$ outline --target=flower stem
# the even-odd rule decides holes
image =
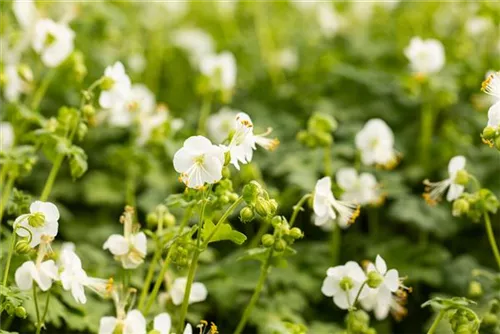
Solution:
[[[443,308],[438,314],[435,319],[428,331],[427,334],[434,334],[438,326],[438,325],[444,316],[445,315],[445,311]]]
[[[15,179],[15,175],[9,174],[5,187],[2,190],[2,195],[0,201],[0,223],[2,222],[4,210],[14,184]],[[0,225],[0,232],[1,230],[1,223]]]
[[[351,306],[353,308],[355,308],[355,306],[360,296],[362,291],[366,285],[366,280],[360,287],[360,288]]]
[[[199,121],[198,125],[198,129],[197,133],[200,135],[204,135],[205,134],[206,126],[206,122],[211,110],[212,97],[212,93],[207,93],[203,98],[202,105],[200,111]]]
[[[495,240],[494,232],[492,227],[490,218],[487,212],[484,212],[484,218],[489,241],[495,258],[498,265],[500,269],[500,253],[497,245]]]
[[[339,263],[340,250],[341,242],[341,230],[339,226],[335,226],[332,232],[332,242],[331,240],[332,246],[332,264],[335,265]]]
[[[36,333],[39,334],[41,331],[41,323],[39,310],[37,297],[36,284],[37,283],[33,282],[33,290],[32,288],[33,293],[33,297],[35,308],[37,321],[36,326]]]
[[[429,166],[430,148],[432,140],[434,123],[433,111],[432,107],[430,103],[425,103],[422,107],[421,114],[420,144],[420,161],[425,171],[427,171]]]
[[[294,211],[293,211],[289,224],[290,229],[294,224],[299,211],[301,211],[302,207],[307,200],[313,195],[309,193],[305,195],[304,195],[294,207]]]
[[[14,230],[11,236],[11,242],[8,253],[7,260],[5,267],[4,275],[3,278],[2,282],[2,286],[6,287],[7,282],[9,273],[10,265],[12,258],[15,246],[16,240],[16,235],[15,230]]]
[[[142,311],[144,306],[144,304],[146,301],[147,294],[153,277],[157,262],[158,262],[161,256],[162,251],[162,247],[158,244],[157,247],[147,273],[143,287],[141,293],[138,304],[138,309]]]
[[[63,154],[59,154],[56,158],[53,165],[49,175],[44,186],[42,193],[40,197],[40,201],[46,201],[48,198],[50,194],[59,170],[65,157],[65,155]]]
[[[50,299],[51,295],[50,291],[51,290],[47,291],[47,295],[46,299],[44,312],[41,319],[41,324],[44,324],[46,316],[48,312]],[[41,327],[43,325],[40,325],[40,329]]]
[[[35,93],[33,99],[31,103],[31,109],[35,111],[36,110],[37,110],[49,86],[49,85],[54,77],[56,72],[55,69],[51,69],[45,76]]]
[[[252,239],[249,244],[248,247],[250,249],[257,247],[262,237],[268,230],[270,225],[268,220],[266,218],[261,224],[256,234]]]
[[[240,334],[244,329],[250,315],[255,305],[259,298],[262,289],[269,273],[270,269],[271,260],[273,255],[273,250],[269,248],[269,254],[265,261],[261,267],[260,276],[253,294],[239,322],[234,334]]]

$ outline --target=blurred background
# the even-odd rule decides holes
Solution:
[[[360,164],[353,138],[367,120],[380,117],[392,128],[401,161],[393,170],[359,167],[376,175],[386,197],[382,206],[363,208],[357,222],[343,233],[339,263],[372,259],[380,253],[391,268],[397,268],[413,291],[407,299],[408,316],[374,323],[379,333],[423,333],[432,315],[430,309],[421,309],[420,305],[434,295],[468,296],[472,269],[495,270],[495,263],[482,224],[452,216],[449,202],[430,208],[422,198],[424,179],[441,180],[446,177],[449,158],[459,154],[467,157],[467,169],[487,187],[500,197],[500,153],[481,142],[480,134],[485,126],[492,98],[479,90],[488,70],[500,70],[500,6],[498,2],[426,2],[398,1],[372,2],[254,1],[218,1],[137,2],[119,1],[56,2],[36,1],[39,12],[56,20],[66,20],[75,32],[75,53],[57,70],[39,109],[44,116],[54,116],[62,105],[79,105],[80,91],[102,76],[105,67],[119,60],[123,63],[133,83],[144,83],[175,119],[184,121],[145,145],[130,150],[131,129],[108,126],[98,114],[81,145],[88,156],[88,172],[74,183],[66,165],[59,174],[51,198],[62,211],[58,240],[75,242],[89,275],[109,278],[119,266],[101,247],[108,236],[121,230],[118,220],[130,189],[127,181],[132,170],[135,196],[140,222],[170,195],[184,191],[172,166],[172,156],[186,138],[195,133],[205,89],[197,63],[204,53],[232,52],[237,64],[237,81],[232,94],[219,96],[212,101],[212,114],[226,106],[249,113],[257,129],[272,127],[281,144],[275,152],[257,151],[251,164],[243,166],[240,173],[233,172],[235,191],[253,178],[263,182],[280,204],[279,212],[289,218],[294,205],[302,195],[313,190],[316,180],[324,174],[323,150],[298,142],[297,133],[307,128],[307,120],[317,111],[334,117],[337,123],[332,150],[332,169]],[[286,268],[273,268],[268,284],[250,320],[247,333],[287,333],[284,321],[306,325],[309,333],[340,333],[345,314],[319,291],[327,268],[333,265],[331,235],[311,224],[311,210],[304,211],[297,223],[306,236],[296,244],[297,255],[290,257]],[[194,324],[202,318],[216,323],[223,334],[234,328],[259,276],[259,263],[236,261],[241,248],[223,242],[204,256],[196,280],[206,284],[209,292],[207,302],[191,305],[189,319]],[[114,313],[111,303],[94,296],[82,307],[63,294],[52,301],[48,316],[50,333],[96,333],[100,317]],[[445,66],[427,78],[425,84],[411,69],[403,51],[415,36],[440,40],[445,48]],[[18,187],[27,194],[38,195],[52,165],[42,155],[32,174],[19,180]],[[2,1],[1,22],[2,38],[15,39],[20,32],[8,1]],[[21,60],[33,69],[35,89],[50,70],[46,70],[31,50]],[[2,119],[13,120],[25,109],[2,99]],[[259,221],[243,225],[236,216],[230,221],[251,240],[259,229]],[[431,129],[421,129],[421,109],[430,105],[435,116]],[[418,144],[423,130],[433,135],[427,150],[427,159],[422,159]],[[143,266],[135,271],[131,282],[139,287],[147,269]],[[483,297],[475,297],[481,310],[491,288],[485,283]],[[500,216],[491,217],[497,237],[500,233]],[[87,74],[82,76],[75,63],[83,61]],[[23,333],[22,320],[14,325]],[[171,268],[176,275],[186,269]]]

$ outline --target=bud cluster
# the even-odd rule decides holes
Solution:
[[[497,333],[495,331],[500,329],[500,300],[495,299],[490,302],[488,312],[484,314],[480,326],[481,332],[493,333]]]
[[[466,216],[475,222],[479,221],[485,212],[495,213],[500,205],[500,204],[497,198],[490,190],[483,188],[476,192],[472,193],[465,193],[460,197],[453,202],[452,213],[455,216]]]
[[[247,205],[240,212],[240,218],[244,223],[252,221],[257,213],[260,216],[265,219],[269,219],[273,217],[276,213],[278,208],[278,204],[276,200],[270,198],[268,192],[261,187],[259,183],[255,181],[251,181],[250,183],[246,185],[243,189],[243,199]]]
[[[261,239],[262,245],[267,248],[273,248],[275,252],[280,252],[284,251],[287,247],[291,246],[296,240],[303,237],[303,232],[299,228],[295,227],[290,228],[290,227],[285,217],[281,216],[276,216],[271,219],[271,224],[274,229],[274,234],[264,234]]]
[[[307,129],[300,131],[297,135],[297,139],[303,144],[311,148],[320,147],[325,147],[330,146],[333,142],[333,138],[332,133],[337,129],[337,123],[335,119],[331,116],[327,114],[316,112],[310,118],[307,123]]]
[[[452,312],[454,313],[450,317],[450,323],[452,330],[454,334],[474,334],[478,333],[479,327],[479,322],[475,314],[470,311],[466,309],[458,309]]]
[[[375,329],[371,328],[369,324],[370,320],[370,316],[366,312],[362,310],[358,310],[348,313],[345,320],[346,327],[350,330],[344,334],[375,334],[377,333]]]
[[[174,215],[168,210],[167,206],[160,204],[155,209],[155,211],[148,213],[146,217],[146,222],[149,228],[157,227],[158,231],[161,231],[165,227],[172,227],[176,224],[176,219]]]
[[[217,183],[213,192],[213,195],[215,195],[215,198],[211,199],[212,206],[215,210],[224,208],[227,204],[234,203],[238,198],[238,194],[233,191],[233,186],[232,181],[228,177],[231,175],[224,175],[223,179]],[[223,170],[223,174],[229,173],[229,169],[226,165]]]
[[[500,126],[495,127],[491,126],[486,126],[488,127],[485,127],[481,135],[481,137],[484,143],[493,148],[494,147],[498,150],[500,151]]]

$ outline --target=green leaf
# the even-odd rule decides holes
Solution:
[[[238,231],[232,229],[231,225],[227,223],[220,223],[222,224],[211,238],[209,243],[219,241],[225,240],[229,240],[239,245],[243,244],[247,238],[244,234]],[[204,225],[202,229],[202,238],[204,241],[208,239],[213,232],[215,228],[215,224],[211,221],[207,220]]]
[[[436,297],[430,300],[429,300],[421,305],[422,308],[429,306],[433,307],[433,308],[438,310],[445,309],[458,309],[471,306],[477,303],[464,297],[458,297],[446,298]]]

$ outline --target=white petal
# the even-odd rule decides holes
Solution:
[[[331,178],[327,176],[328,177],[324,177],[318,180],[315,187],[315,194],[318,194],[324,196],[328,196],[331,192]]]
[[[204,284],[202,283],[196,282],[192,284],[191,291],[189,298],[189,303],[194,303],[204,301],[207,297],[208,292]]]
[[[161,313],[155,317],[154,320],[154,329],[158,331],[159,333],[160,334],[170,334],[171,322],[171,318],[169,314],[167,313]]]
[[[321,292],[326,296],[331,297],[340,292],[339,282],[337,278],[332,276],[327,276],[324,280],[321,288]]]
[[[74,298],[78,303],[85,304],[87,300],[85,294],[83,285],[78,283],[79,282],[73,282],[72,286],[71,287],[71,292]]]
[[[117,324],[117,320],[116,318],[111,316],[106,316],[108,317],[102,317],[100,320],[100,325],[98,334],[113,334],[114,331]]]
[[[212,145],[211,141],[207,138],[203,136],[192,136],[185,140],[183,147],[187,149],[190,152],[197,155],[205,153],[211,149]]]
[[[386,290],[383,290],[384,292],[378,294],[377,299],[377,301],[374,308],[374,314],[377,320],[381,320],[386,319],[389,313],[392,296],[390,292]]]
[[[15,281],[20,290],[28,290],[32,288],[33,280],[33,275],[36,271],[36,267],[34,262],[32,261],[29,261],[25,262],[16,270],[15,275]]]
[[[42,204],[45,202],[40,201],[36,201],[32,203],[31,202],[30,209],[30,213],[34,213],[42,211],[40,210],[42,206]]]
[[[395,292],[398,290],[399,286],[399,275],[397,270],[395,269],[391,269],[385,274],[385,278],[384,282],[387,287],[391,292]]]
[[[336,181],[339,186],[344,190],[348,190],[351,189],[356,186],[356,185],[358,181],[358,176],[357,171],[353,168],[341,168],[337,171],[336,176]]]
[[[183,173],[187,171],[193,166],[195,157],[196,157],[194,154],[185,148],[180,148],[174,155],[173,161],[174,169],[179,173]]]
[[[463,156],[454,156],[450,161],[448,167],[448,171],[450,175],[454,174],[458,171],[464,169],[466,164],[466,158]]]
[[[376,264],[377,271],[382,275],[386,275],[385,274],[387,271],[387,266],[385,260],[379,255],[377,255],[375,264]]]
[[[464,190],[464,186],[462,185],[454,184],[452,183],[449,188],[446,199],[451,202],[458,198],[463,192]]]
[[[333,297],[334,303],[340,308],[345,310],[349,308],[350,306],[348,299],[348,295],[345,291],[341,291]]]
[[[133,240],[132,242],[135,248],[141,253],[145,256],[147,251],[147,240],[146,236],[143,232],[139,232],[139,233],[133,236]]]
[[[188,323],[185,328],[183,334],[193,334],[192,326]]]
[[[500,126],[500,101],[499,101],[489,108],[488,113],[488,121],[487,125],[492,127],[496,127]]]
[[[146,321],[144,317],[140,311],[138,310],[133,310],[129,312],[128,312],[124,322],[124,327],[123,334],[146,334]]]
[[[112,234],[103,245],[103,249],[109,249],[112,254],[117,255],[124,255],[128,253],[129,249],[129,245],[127,240],[124,236],[116,234]]]

